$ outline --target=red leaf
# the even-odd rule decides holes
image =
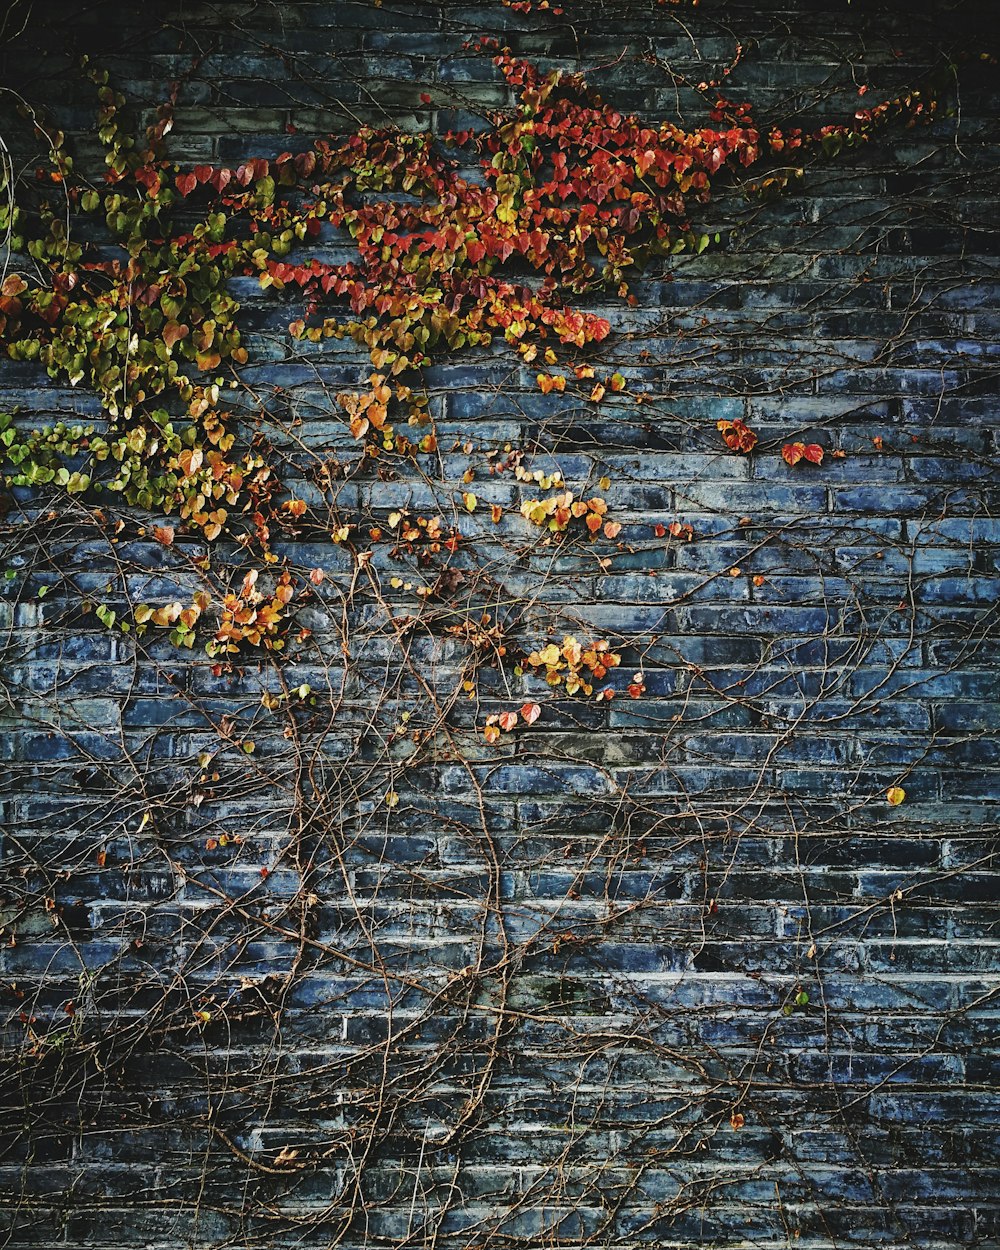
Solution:
[[[824,453],[824,449],[818,444],[812,443],[805,446],[804,456],[806,460],[817,465],[822,463]]]
[[[515,710],[499,714],[498,722],[502,730],[506,732],[513,730],[517,723],[518,719],[518,714]]]
[[[176,180],[176,185],[181,195],[186,197],[194,190],[197,185],[197,179],[195,173],[187,173],[189,174],[179,175]]]
[[[526,703],[520,708],[521,715],[527,725],[535,724],[541,714],[541,707],[536,703]]]
[[[756,433],[752,430],[739,418],[733,421],[723,420],[717,421],[717,426],[727,446],[732,450],[742,452],[746,454],[753,450],[758,440]]]
[[[163,340],[168,349],[171,351],[176,342],[186,337],[189,333],[189,327],[185,324],[172,320],[165,324],[162,334]]]

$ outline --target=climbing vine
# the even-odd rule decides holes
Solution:
[[[305,25],[327,6],[291,6],[280,31],[253,5],[244,32],[172,25],[143,71],[163,101],[144,113],[97,57],[77,64],[98,136],[4,88],[21,113],[2,155],[0,345],[26,399],[1,417],[5,696],[16,725],[1,991],[13,1045],[0,1090],[11,1115],[12,1209],[50,1243],[480,1247],[836,1243],[860,1218],[836,1185],[896,1186],[907,1131],[878,1100],[912,1074],[921,1091],[964,1071],[963,1024],[993,993],[936,978],[968,883],[985,890],[976,768],[991,745],[978,705],[996,610],[983,540],[988,442],[957,407],[996,383],[947,251],[942,284],[916,228],[894,219],[896,180],[929,178],[968,159],[955,69],[888,49],[871,76],[854,49],[845,86],[794,94],[772,45],[772,86],[734,86],[762,50],[716,23],[704,58],[693,43],[708,4],[657,4],[606,29],[575,0],[503,0],[505,38],[470,39],[462,6],[339,6],[322,35]],[[218,121],[250,108],[265,74],[303,96],[261,138]],[[342,130],[316,138],[319,86],[298,76],[317,44],[340,76]],[[210,118],[190,148],[184,122],[206,97]],[[344,14],[361,23],[351,57],[337,52]],[[915,967],[919,990],[878,995]],[[896,1200],[872,1241],[897,1235]],[[650,88],[635,104],[630,70]]]
[[[475,49],[492,56],[515,101],[487,133],[408,134],[363,128],[342,143],[320,140],[304,151],[250,160],[233,168],[204,164],[182,170],[168,157],[177,87],[139,141],[123,129],[124,96],[109,84],[108,73],[83,64],[98,95],[98,137],[106,150],[104,178],[92,183],[76,171],[61,132],[34,126],[50,150],[35,171],[36,195],[28,208],[12,198],[0,216],[12,253],[27,252],[36,268],[10,268],[0,289],[0,339],[12,361],[39,361],[53,378],[92,388],[99,397],[106,428],[59,425],[24,434],[5,416],[2,434],[12,487],[61,487],[71,494],[121,496],[128,504],[173,515],[211,541],[227,531],[270,563],[272,527],[305,514],[303,501],[272,502],[279,485],[260,439],[240,449],[222,369],[248,363],[238,324],[240,304],[227,285],[236,274],[258,274],[261,289],[294,294],[305,307],[288,331],[307,343],[348,336],[367,350],[373,369],[366,389],[337,396],[362,455],[416,458],[439,450],[420,375],[435,360],[503,340],[526,366],[544,365],[536,380],[542,393],[574,394],[594,405],[628,387],[620,371],[599,380],[585,353],[611,333],[611,321],[576,306],[599,293],[629,302],[631,278],[656,258],[702,252],[722,240],[697,225],[716,184],[794,153],[798,160],[867,142],[883,125],[933,120],[938,101],[917,88],[816,131],[755,124],[751,107],[700,87],[711,103],[710,125],[690,130],[666,121],[653,126],[602,101],[579,73],[548,72],[483,38]],[[250,572],[239,595],[227,595],[210,651],[235,652],[241,644],[274,648],[294,588],[286,572],[266,604]],[[614,541],[622,531],[601,496],[585,501],[563,489],[521,505],[523,518],[559,538],[576,519],[588,535]],[[202,603],[142,607],[133,624],[170,625],[172,639],[189,647],[209,596]],[[331,228],[351,238],[358,259],[339,264],[297,256]],[[758,436],[738,419],[718,423],[728,447],[753,452]],[[98,218],[118,255],[105,259],[106,244],[78,242],[73,223]],[[785,189],[803,170],[786,168],[759,175],[753,189]],[[785,460],[822,462],[822,447],[788,444]],[[458,154],[478,156],[481,180],[464,176]],[[348,542],[352,525],[337,523],[331,537]],[[535,478],[551,490],[565,484],[536,470]],[[402,412],[412,437],[389,418]]]

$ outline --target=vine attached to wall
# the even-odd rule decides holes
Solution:
[[[891,121],[932,120],[938,100],[916,89],[817,130],[758,126],[750,109],[701,86],[711,105],[711,125],[690,130],[666,121],[653,126],[602,101],[580,74],[544,70],[484,38],[475,49],[491,56],[515,100],[486,133],[411,134],[363,128],[342,142],[320,141],[305,151],[228,167],[203,164],[181,171],[168,157],[176,88],[141,141],[122,129],[126,102],[102,72],[85,66],[98,94],[98,135],[107,152],[105,176],[92,182],[76,168],[61,133],[35,124],[36,137],[50,145],[28,205],[12,184],[0,220],[13,252],[31,260],[10,266],[0,289],[0,340],[13,361],[38,361],[53,378],[90,388],[99,396],[104,424],[25,431],[7,417],[1,434],[10,487],[51,488],[173,516],[211,541],[226,533],[265,564],[272,563],[271,532],[303,515],[305,503],[284,500],[264,442],[242,437],[226,399],[248,357],[238,326],[240,304],[228,285],[235,275],[257,274],[262,289],[295,294],[305,313],[288,326],[292,337],[311,342],[348,336],[366,349],[373,369],[366,389],[338,396],[346,421],[365,458],[433,456],[437,443],[421,370],[442,357],[504,341],[537,376],[538,387],[597,405],[628,387],[620,372],[601,379],[586,354],[612,332],[609,320],[584,309],[593,296],[631,301],[630,283],[653,259],[703,251],[721,239],[699,228],[698,218],[720,183],[753,174],[757,188],[782,191],[803,172],[773,162],[827,155],[866,141]],[[264,600],[252,584],[225,599],[210,651],[278,646],[294,587],[285,579]],[[601,496],[584,501],[553,480],[553,494],[523,502],[522,517],[559,538],[578,520],[583,534],[613,540],[622,532]],[[169,624],[172,638],[190,646],[212,594],[202,604],[143,606],[133,625]],[[356,259],[338,265],[298,255],[331,232],[354,243]],[[738,419],[718,423],[728,447],[752,453],[758,436]],[[822,462],[822,447],[787,444],[785,460]],[[481,179],[466,178],[461,163],[477,155]],[[347,540],[352,528],[335,524],[334,540]]]
[[[197,1212],[219,1214],[218,1232],[194,1228],[190,1245],[294,1240],[597,1245],[684,1239],[669,1222],[745,1186],[756,1146],[807,1175],[794,1134],[817,1092],[812,1037],[824,1063],[851,1065],[851,1100],[884,1084],[885,1066],[854,1079],[877,1048],[838,1049],[823,972],[894,946],[912,881],[904,838],[876,840],[886,862],[837,884],[862,832],[921,810],[927,759],[982,747],[978,733],[925,732],[914,687],[957,670],[986,635],[988,615],[936,581],[944,656],[931,674],[916,542],[878,502],[832,502],[843,487],[915,477],[922,447],[898,466],[875,434],[875,472],[836,463],[869,439],[869,414],[819,391],[832,372],[873,362],[795,305],[781,342],[787,273],[815,265],[819,232],[791,230],[788,266],[733,249],[714,225],[730,207],[767,222],[771,197],[799,187],[808,167],[942,112],[936,87],[904,92],[831,125],[766,124],[718,81],[691,82],[706,124],[645,120],[604,100],[588,76],[535,63],[488,39],[463,51],[506,102],[481,129],[430,135],[366,126],[271,157],[177,166],[170,153],[180,88],[136,138],[124,97],[89,64],[105,167],[84,170],[71,140],[28,110],[42,154],[19,178],[5,165],[10,260],[0,280],[0,339],[19,379],[43,367],[88,415],[42,425],[32,411],[0,415],[7,527],[20,548],[5,572],[25,629],[8,639],[29,728],[17,742],[28,797],[2,905],[15,1015],[25,1040],[7,1080],[25,1108],[24,1142],[53,1142],[75,1116],[83,1141],[121,1125],[119,1093],[152,1054],[178,1065],[177,1103],[127,1105],[141,1131],[177,1131]],[[526,1115],[539,1123],[539,1164],[513,1197],[486,1141],[499,1125],[522,1150]],[[462,96],[444,76],[399,90],[439,116]],[[747,265],[739,315],[702,279]],[[941,485],[942,534],[975,506],[951,502],[956,473]],[[74,827],[50,853],[48,796]],[[640,318],[644,274],[662,282],[663,306]],[[822,191],[854,212],[859,194],[832,177]],[[637,58],[672,89],[681,80],[650,53]],[[731,1169],[706,1151],[742,1133]],[[778,1239],[796,1240],[799,1219],[779,1207]],[[934,538],[918,550],[936,575],[946,565]],[[752,306],[762,274],[780,312]],[[511,1],[511,10],[559,15],[560,5]],[[801,1046],[787,1071],[772,1038]],[[470,360],[487,367],[459,375],[439,366]],[[934,889],[962,885],[950,861]],[[918,325],[923,290],[900,318]]]

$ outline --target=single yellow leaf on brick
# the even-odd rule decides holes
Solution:
[[[897,786],[888,788],[886,795],[888,803],[892,806],[897,806],[903,803],[907,794],[904,789]]]

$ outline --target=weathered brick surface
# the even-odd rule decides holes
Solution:
[[[103,631],[78,601],[171,598],[205,544],[182,536],[170,553],[127,528],[116,542],[87,505],[18,500],[5,522],[3,808],[0,980],[6,1001],[0,1189],[13,1247],[405,1246],[1000,1246],[997,883],[997,339],[997,70],[975,59],[958,64],[960,114],[809,169],[801,191],[777,204],[749,205],[734,192],[710,209],[724,245],[643,274],[635,308],[606,303],[616,333],[601,349],[631,389],[597,407],[538,393],[532,375],[499,350],[436,364],[426,375],[443,457],[427,474],[310,481],[316,461],[355,454],[332,395],[368,373],[352,344],[291,344],[289,305],[240,279],[250,390],[233,395],[298,469],[297,494],[370,526],[399,506],[457,517],[469,454],[510,443],[579,485],[602,477],[627,544],[619,550],[532,548],[516,510],[525,488],[476,464],[479,500],[514,507],[499,528],[461,514],[469,576],[519,637],[611,636],[645,678],[646,696],[597,705],[556,699],[532,729],[491,748],[474,732],[486,713],[539,693],[527,680],[483,675],[477,701],[458,697],[467,651],[439,628],[406,631],[353,587],[358,570],[321,532],[276,543],[300,573],[321,565],[328,580],[296,620],[314,635],[285,669],[251,662],[216,677],[206,656]],[[368,122],[448,129],[508,100],[487,58],[459,54],[466,37],[491,32],[546,64],[588,69],[608,99],[652,117],[675,115],[679,97],[645,52],[697,79],[747,45],[727,90],[779,118],[803,103],[821,120],[857,107],[856,83],[912,81],[959,32],[985,50],[990,14],[965,6],[929,15],[811,4],[595,5],[571,21],[481,4],[241,1],[122,12],[118,5],[36,7],[25,33],[4,50],[3,80],[46,104],[88,152],[91,99],[67,67],[86,48],[145,107],[182,73],[176,159],[236,162]],[[10,362],[0,365],[0,403],[32,423],[96,411],[93,399]],[[432,724],[431,690],[456,735],[408,767],[405,731]],[[721,417],[750,419],[765,451],[747,460],[726,452],[714,427]],[[790,438],[815,439],[847,456],[790,471],[775,453]],[[289,719],[261,708],[260,693],[309,683],[315,702]],[[396,614],[415,610],[412,595],[388,587],[397,566],[377,553],[371,563]],[[680,519],[695,528],[691,543],[653,538],[653,524]]]

